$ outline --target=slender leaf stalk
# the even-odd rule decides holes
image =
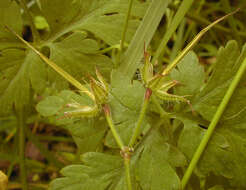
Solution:
[[[116,142],[122,151],[123,149],[124,151],[124,147],[125,147],[122,140],[121,139],[121,138],[116,130],[116,128],[113,122],[110,111],[110,107],[106,104],[106,106],[105,104],[103,108],[104,110],[105,116],[111,131],[114,138]]]
[[[23,109],[19,109],[17,114],[18,124],[18,128],[19,132],[18,133],[19,137],[18,141],[19,147],[19,155],[20,163],[19,161],[20,167],[20,178],[22,186],[22,190],[26,190],[28,189],[27,182],[26,166],[25,159],[25,138],[26,140],[25,133],[25,126],[26,128],[24,114],[25,113]]]
[[[203,35],[215,25],[223,20],[239,11],[239,9],[236,10],[218,19],[209,25],[198,33],[195,37],[185,48],[175,59],[172,63],[167,66],[168,67],[163,70],[162,74],[165,75],[169,74],[171,70],[175,67],[184,56],[196,45]]]
[[[124,158],[124,163],[125,169],[126,179],[128,190],[132,190],[131,176],[130,173],[130,159],[128,158]]]
[[[127,28],[128,28],[129,18],[131,13],[133,2],[133,0],[129,0],[127,13],[126,16],[123,30],[121,38],[120,47],[120,49],[119,54],[121,54],[122,50],[123,52],[125,40],[126,36]]]
[[[61,68],[52,61],[50,60],[44,55],[29,43],[26,41],[14,31],[8,27],[6,26],[7,29],[11,32],[20,40],[36,53],[41,59],[51,67],[58,73],[74,86],[80,90],[84,93],[88,95],[93,101],[94,99],[94,95],[84,86],[74,78],[68,73]]]
[[[213,133],[215,128],[227,105],[232,95],[241,79],[246,69],[246,57],[237,72],[230,85],[218,108],[203,138],[194,155],[193,156],[188,168],[185,173],[181,182],[182,190],[184,190],[185,187],[188,182],[188,181],[202,154],[205,149],[208,142]]]
[[[138,136],[140,132],[142,123],[144,119],[146,112],[149,102],[152,92],[151,89],[147,88],[145,94],[144,100],[140,113],[138,120],[136,125],[132,136],[130,140],[129,147],[132,147],[135,143]]]
[[[176,14],[175,15],[171,24],[167,31],[163,37],[160,44],[159,45],[154,56],[152,60],[152,63],[155,64],[158,59],[163,52],[165,48],[167,43],[175,31],[182,20],[183,20],[184,16],[191,6],[194,0],[183,0]]]

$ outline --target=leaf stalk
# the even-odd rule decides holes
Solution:
[[[231,83],[216,112],[214,115],[212,120],[201,142],[192,158],[192,159],[182,179],[181,184],[182,190],[184,190],[188,182],[193,171],[208,143],[215,129],[215,128],[225,109],[228,104],[231,97],[241,79],[246,69],[246,57],[243,62],[237,72]]]
[[[122,150],[124,150],[124,146],[125,147],[121,138],[118,133],[114,124],[111,116],[110,109],[109,105],[105,104],[103,107],[103,108],[107,122],[109,126],[113,136],[117,144],[120,148]]]
[[[130,173],[130,159],[128,158],[124,158],[124,162],[125,168],[126,179],[128,190],[132,190],[131,176]]]
[[[145,94],[144,100],[140,113],[137,123],[132,136],[129,144],[129,147],[131,147],[135,144],[136,140],[139,135],[141,128],[142,123],[144,119],[146,112],[150,99],[152,92],[152,90],[148,88],[147,87]]]
[[[124,45],[126,36],[127,28],[128,28],[129,18],[131,13],[133,2],[133,0],[129,0],[127,14],[126,14],[124,26],[121,38],[120,47],[119,55],[120,53],[121,55],[121,53],[124,49]]]

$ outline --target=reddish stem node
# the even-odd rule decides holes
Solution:
[[[108,115],[109,117],[110,113],[110,109],[109,105],[105,104],[103,107],[103,108],[105,115]]]
[[[147,88],[145,94],[145,100],[149,100],[152,94],[152,90],[149,88]]]

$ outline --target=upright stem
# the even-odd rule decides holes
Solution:
[[[150,98],[152,93],[151,89],[147,88],[145,93],[144,102],[142,106],[138,120],[132,136],[129,144],[129,147],[132,147],[135,143],[138,136],[140,132],[141,126],[146,112]]]
[[[128,190],[132,190],[131,176],[130,173],[130,158],[124,158],[125,171],[126,177],[125,175],[126,179]]]
[[[19,144],[19,150],[20,168],[20,175],[22,187],[22,190],[27,190],[28,188],[26,179],[27,177],[26,171],[25,156],[25,126],[24,109],[19,109],[17,114],[18,122],[18,127],[19,133],[18,131],[19,136],[19,140],[18,138]]]
[[[123,142],[120,137],[113,123],[110,111],[110,109],[109,105],[105,104],[103,107],[107,122],[108,122],[110,128],[114,138],[121,150],[121,153],[124,160],[125,171],[127,187],[128,187],[128,190],[132,190],[131,178],[130,171],[130,155],[129,148],[125,146],[124,146]]]
[[[192,159],[187,170],[186,171],[181,182],[182,190],[184,190],[185,187],[188,182],[188,181],[202,154],[205,149],[208,142],[213,133],[215,128],[227,105],[233,93],[241,79],[246,69],[246,58],[245,58],[239,69],[236,74],[236,75],[230,85],[218,108],[204,136]]]
[[[125,40],[126,36],[126,32],[128,27],[129,19],[133,3],[133,0],[129,0],[127,13],[126,16],[123,30],[121,38],[120,49],[119,55],[120,53],[121,55],[122,50],[123,52]]]
[[[123,149],[124,151],[124,147],[125,147],[122,140],[121,139],[121,138],[116,130],[114,123],[113,123],[110,111],[110,108],[106,103],[103,107],[105,115],[107,121],[111,131],[116,142],[122,151]]]

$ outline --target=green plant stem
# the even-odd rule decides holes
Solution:
[[[132,136],[129,143],[129,147],[131,147],[135,144],[136,140],[139,135],[141,128],[142,123],[145,116],[146,112],[149,102],[152,92],[151,89],[147,88],[145,94],[144,100],[140,113],[138,120],[136,125]]]
[[[175,59],[172,63],[167,66],[168,67],[163,70],[162,74],[165,75],[169,74],[173,68],[177,65],[184,56],[194,47],[205,33],[215,25],[223,20],[239,11],[239,9],[235,10],[235,11],[220,18],[215,21],[199,32],[194,38],[184,49]]]
[[[131,176],[130,173],[130,159],[128,158],[124,158],[124,163],[125,169],[126,179],[128,190],[132,190]]]
[[[126,36],[127,28],[128,28],[129,18],[131,13],[133,2],[133,0],[129,0],[127,13],[126,16],[124,24],[123,32],[122,33],[120,45],[120,49],[119,54],[121,54],[124,49],[124,45]]]
[[[239,69],[236,74],[231,83],[216,112],[201,142],[192,158],[192,159],[185,173],[181,182],[182,190],[184,190],[185,187],[188,182],[188,181],[202,154],[205,149],[208,142],[213,133],[215,128],[227,105],[232,95],[241,79],[246,69],[246,58],[245,58]]]
[[[161,42],[158,47],[155,54],[154,55],[153,60],[152,58],[152,63],[155,64],[158,59],[162,53],[163,53],[167,43],[177,28],[180,23],[183,19],[184,16],[191,6],[194,0],[183,0],[181,4],[170,25],[170,26],[165,34],[162,39]]]
[[[111,116],[110,109],[109,105],[105,104],[103,107],[105,115],[107,121],[111,131],[116,142],[122,151],[123,149],[124,151],[124,147],[125,147],[122,140],[121,139],[121,138],[116,130],[116,128],[114,124]]]
[[[32,16],[29,10],[28,9],[27,5],[26,4],[26,0],[20,0],[20,3],[22,7],[23,8],[25,13],[27,14],[27,18],[29,22],[33,36],[33,38],[34,42],[38,42],[40,41],[40,37],[39,33],[36,28],[34,24]]]
[[[25,126],[26,128],[25,122],[25,118],[24,113],[25,113],[24,109],[19,109],[17,113],[18,125],[18,133],[19,137],[18,139],[19,149],[18,147],[19,152],[19,156],[20,162],[19,161],[20,167],[20,178],[22,186],[22,190],[26,190],[28,189],[27,182],[26,166],[25,159],[25,138],[26,140],[25,133]]]

